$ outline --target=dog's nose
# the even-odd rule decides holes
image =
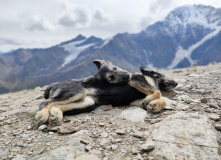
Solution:
[[[178,84],[177,81],[176,83],[175,81],[175,88]]]

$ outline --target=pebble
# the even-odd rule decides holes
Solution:
[[[87,145],[89,144],[89,141],[82,139],[81,138],[80,143]]]
[[[214,125],[215,129],[218,129],[216,130],[221,131],[221,123],[215,123]]]
[[[139,154],[137,155],[135,160],[144,160],[144,158],[140,155],[142,154]]]
[[[118,147],[118,145],[114,144],[112,146],[111,144],[111,149],[114,150],[116,150]]]
[[[216,121],[220,120],[220,116],[216,114],[213,114],[209,115],[209,118],[212,120]]]
[[[104,138],[102,138],[100,142],[100,146],[104,146],[108,144],[109,142],[110,141]]]
[[[210,108],[206,108],[205,111],[205,112],[212,113],[214,111]]]
[[[133,155],[137,155],[139,152],[139,150],[133,146],[132,145],[131,152]]]
[[[0,117],[0,121],[2,121],[6,118],[4,116],[2,117]]]
[[[184,106],[181,106],[181,110],[183,110],[184,111],[189,109],[190,107],[186,105],[182,105]]]
[[[41,131],[45,130],[47,127],[47,125],[42,125],[40,126],[39,126],[38,130]]]
[[[174,108],[168,105],[166,105],[165,108],[167,110],[174,110]]]
[[[151,119],[150,122],[150,124],[153,124],[158,122],[158,120],[156,119]]]
[[[208,92],[204,89],[192,89],[191,92],[196,93],[203,95],[207,93]]]
[[[53,132],[49,132],[49,135],[53,135],[55,133]]]
[[[203,103],[207,103],[208,102],[207,98],[203,97],[205,98],[203,98],[200,100],[202,104]]]
[[[99,125],[101,127],[105,126],[105,123],[100,122]]]
[[[108,133],[106,132],[102,132],[101,135],[101,137],[105,138],[108,137]]]
[[[154,150],[155,147],[152,141],[149,141],[144,144],[140,146],[141,150],[144,151],[148,152]]]
[[[27,129],[30,130],[32,129],[32,126],[28,126]]]
[[[115,132],[120,135],[125,135],[125,130],[121,129],[117,129]]]
[[[212,108],[218,109],[219,107],[217,103],[209,103],[208,105]]]
[[[86,151],[90,151],[92,148],[93,147],[89,145],[88,144],[85,148]]]
[[[122,139],[115,139],[116,144],[117,143],[121,143],[122,141]]]
[[[97,155],[89,154],[84,154],[86,155],[82,155],[76,158],[75,160],[99,160],[101,159],[96,156]],[[70,159],[69,157],[68,159]]]
[[[143,137],[143,133],[139,131],[135,131],[133,135],[134,137],[138,138],[142,138]]]
[[[7,149],[3,150],[5,149],[0,149],[0,159],[4,159],[8,158],[9,154],[10,154],[8,150]]]
[[[190,97],[186,95],[181,95],[183,96],[179,96],[178,99],[178,100],[183,101],[188,104],[191,103],[191,98]]]

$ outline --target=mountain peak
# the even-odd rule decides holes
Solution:
[[[166,21],[170,27],[174,29],[178,29],[176,27],[181,25],[185,28],[188,25],[200,25],[205,27],[206,28],[213,28],[214,30],[214,24],[216,27],[216,25],[221,23],[221,18],[220,20],[221,14],[221,9],[217,9],[213,7],[204,5],[184,5],[186,6],[179,7],[171,11],[165,19],[165,23]],[[211,25],[212,23],[212,27]]]
[[[80,34],[73,39],[60,43],[60,45],[64,45],[74,42],[81,41],[86,39],[87,38],[82,35]]]
[[[79,34],[79,35],[74,38],[74,39],[78,40],[82,40],[87,38],[81,34]]]

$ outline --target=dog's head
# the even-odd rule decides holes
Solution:
[[[147,76],[152,78],[158,86],[161,91],[170,91],[174,89],[178,84],[178,83],[171,79],[166,78],[165,76],[159,73],[154,71],[150,71],[144,67],[140,67],[140,70],[144,76]]]
[[[107,62],[103,60],[94,60],[93,63],[97,66],[98,70],[97,75],[96,73],[95,77],[97,80],[106,82],[111,83],[117,84],[128,83],[129,81],[130,76],[129,72],[118,67],[113,65],[111,62]]]

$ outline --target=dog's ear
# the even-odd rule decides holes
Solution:
[[[104,60],[93,60],[93,62],[97,67],[99,70],[100,68],[105,62]]]
[[[82,82],[86,83],[89,82],[93,82],[97,79],[96,78],[95,76],[92,76],[88,77],[82,80]]]
[[[149,70],[148,69],[144,67],[140,67],[140,71],[141,71],[143,75],[147,75],[149,72]]]
[[[108,61],[105,63],[112,65],[114,65],[109,61]]]

